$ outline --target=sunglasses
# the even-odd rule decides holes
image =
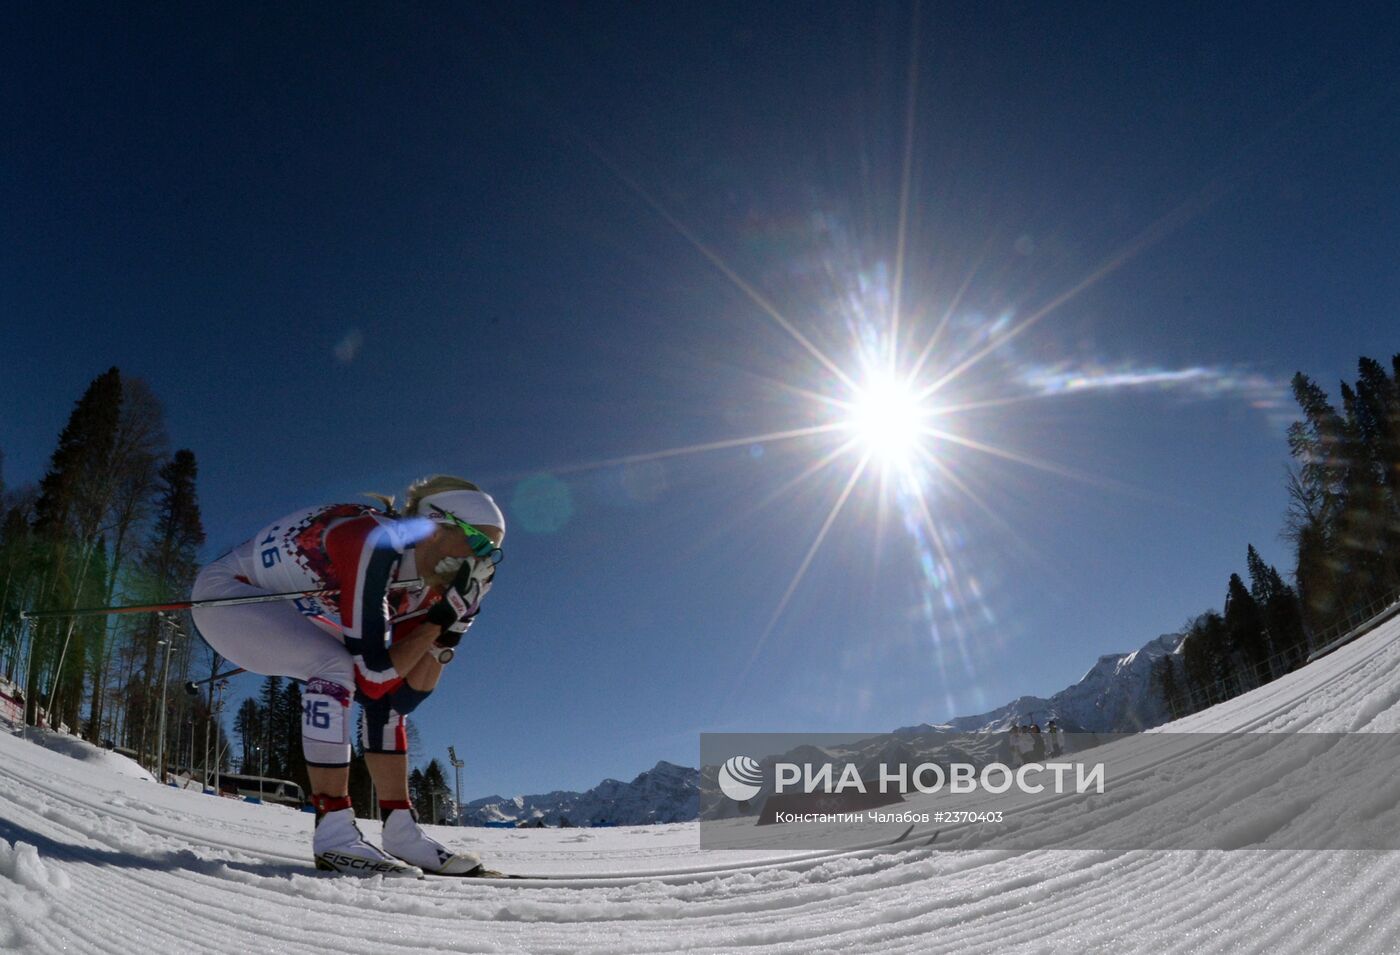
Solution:
[[[430,508],[443,522],[451,524],[463,532],[473,553],[478,557],[488,558],[492,564],[499,564],[503,558],[503,552],[489,537],[476,527],[463,521],[449,512],[430,504]]]

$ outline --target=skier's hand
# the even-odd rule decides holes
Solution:
[[[455,573],[441,600],[429,610],[425,620],[444,628],[437,641],[442,645],[454,646],[469,627],[480,607],[481,601],[489,590],[494,579],[495,565],[489,558],[469,556],[460,558],[446,558],[438,563],[437,571],[444,573],[455,568]]]
[[[444,627],[433,643],[440,647],[456,648],[465,634],[470,628],[474,622],[475,617],[471,616],[461,623],[460,629],[456,629],[456,624],[452,628]]]

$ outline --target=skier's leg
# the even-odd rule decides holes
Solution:
[[[366,764],[374,783],[376,793],[381,805],[387,802],[405,802],[409,801],[408,782],[408,754],[366,752],[365,757]]]
[[[318,813],[312,848],[318,868],[363,875],[422,875],[418,869],[403,864],[364,840],[357,827],[348,793],[348,769],[350,758],[349,707],[353,694],[353,659],[342,644],[303,615],[292,602],[196,609],[195,622],[206,641],[224,657],[254,673],[287,676],[305,681],[302,697],[302,744],[312,788],[312,801]],[[265,592],[237,579],[237,565],[220,561],[205,568],[196,581],[195,598],[242,596]]]
[[[372,777],[380,801],[407,802],[409,798],[406,728],[407,716],[396,711],[386,703],[371,703],[364,706],[363,741],[366,763]],[[425,655],[404,677],[416,700],[424,698],[435,688],[443,667]]]
[[[372,777],[380,802],[408,803],[407,715],[386,701],[373,701],[363,705],[362,742],[367,766]],[[436,685],[443,666],[425,657],[406,674],[405,681],[411,693],[404,697],[411,702],[399,704],[406,709],[416,706]]]
[[[303,693],[302,746],[312,777],[313,792],[336,796],[346,795],[350,752],[349,707],[353,694],[353,659],[343,644],[308,619],[290,601],[225,607],[196,608],[194,618],[201,635],[220,655],[253,673],[291,677],[305,682]],[[197,598],[210,594],[220,597],[253,595],[264,592],[238,580],[217,562],[202,571],[194,589]]]
[[[481,868],[481,859],[473,853],[449,849],[423,831],[410,802],[407,781],[408,765],[406,731],[406,717],[385,703],[377,702],[364,706],[363,735],[366,763],[373,778],[384,817],[382,845],[390,854],[427,872],[444,875],[470,875]]]
[[[253,673],[291,677],[305,681],[322,676],[353,689],[353,663],[342,643],[318,626],[290,600],[266,603],[218,607],[196,607],[191,611],[195,624],[204,640],[223,657]],[[249,584],[240,577],[234,554],[201,569],[193,589],[195,600],[264,595],[267,591]]]
[[[333,797],[348,797],[348,782],[349,772],[348,767],[323,767],[307,765],[307,771],[313,794],[322,794]]]
[[[303,742],[317,815],[313,849],[318,868],[345,873],[367,875],[383,874],[421,876],[421,870],[411,865],[406,865],[365,840],[357,825],[348,791],[349,735],[349,705],[352,695],[350,690],[331,678],[341,675],[328,666],[322,670],[324,676],[308,680],[303,695]],[[341,647],[341,652],[348,664],[350,659]]]

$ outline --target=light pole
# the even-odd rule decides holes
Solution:
[[[206,729],[203,754],[202,790],[208,790],[209,786],[210,752],[210,733],[214,718],[214,712],[211,704],[206,717]]]
[[[185,762],[187,780],[182,788],[187,787],[193,776],[193,767],[195,755],[195,739],[193,714],[190,719],[185,721],[183,725],[183,731],[188,733],[188,754],[181,754]]]
[[[266,747],[255,744],[251,747],[258,756],[258,769],[259,773],[258,778],[258,799],[260,805],[263,801],[263,769],[265,765]],[[246,774],[246,766],[244,771]]]
[[[222,753],[219,743],[219,738],[222,734],[220,725],[220,732],[216,732],[214,741],[215,757],[215,776],[214,795],[220,795],[220,769]],[[223,703],[222,694],[227,684],[227,680],[219,680],[212,688],[217,691],[217,701],[211,712],[211,720],[217,720],[222,710]]]
[[[464,766],[464,761],[459,759],[455,751],[455,746],[449,746],[449,755],[451,764],[455,770],[456,780],[456,811],[455,813],[456,825],[462,826],[461,778],[461,771]]]
[[[209,684],[208,709],[204,747],[202,787],[207,790],[209,786],[209,775],[211,751],[211,745],[210,741],[211,731],[222,708],[222,691],[228,681],[216,681]],[[214,748],[217,753],[218,741],[217,736],[214,741]],[[215,781],[215,793],[217,796],[217,771]],[[215,696],[217,690],[219,696],[216,703]]]
[[[167,717],[166,710],[166,696],[170,655],[175,630],[174,623],[163,614],[158,614],[160,621],[166,628],[166,636],[156,643],[164,646],[164,657],[162,670],[160,711],[157,754],[157,779],[160,784],[164,784],[165,750],[165,734]]]

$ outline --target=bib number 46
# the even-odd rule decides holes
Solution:
[[[280,551],[276,541],[276,532],[280,527],[274,526],[264,540],[259,543],[261,560],[263,568],[271,568],[281,562]]]
[[[310,727],[317,729],[329,729],[331,725],[331,701],[323,699],[303,701],[303,722]]]

